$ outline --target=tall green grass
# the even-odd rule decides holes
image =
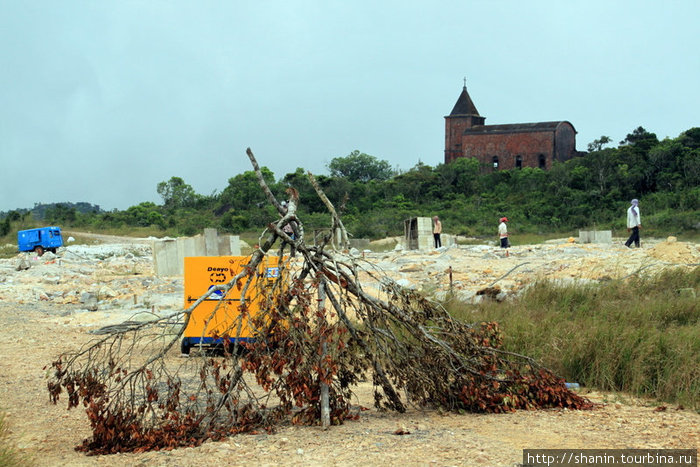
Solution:
[[[654,276],[633,277],[623,281],[611,281],[597,285],[564,285],[544,280],[537,282],[515,300],[501,303],[489,302],[474,306],[450,305],[452,315],[466,321],[498,321],[504,333],[506,349],[533,357],[569,381],[604,390],[623,391],[700,409],[700,312],[697,298],[700,282],[700,268],[690,269],[673,269]]]

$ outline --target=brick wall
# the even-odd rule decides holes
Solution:
[[[484,134],[462,135],[463,157],[475,157],[481,162],[493,168],[493,158],[498,156],[498,170],[504,170],[516,168],[518,155],[520,157],[521,167],[539,167],[543,165],[546,170],[551,168],[554,151],[554,133],[550,131],[536,132],[501,134]]]
[[[453,161],[457,158],[463,155],[462,137],[465,130],[471,128],[476,125],[483,125],[486,118],[479,116],[469,116],[451,117],[447,116],[445,120],[445,164],[449,163]]]

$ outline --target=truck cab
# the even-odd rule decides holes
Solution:
[[[37,228],[18,231],[18,247],[20,252],[25,252],[32,251],[36,252],[38,256],[42,256],[46,250],[56,253],[57,248],[63,246],[63,240],[60,227],[54,226]]]

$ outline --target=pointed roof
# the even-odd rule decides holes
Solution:
[[[465,85],[458,99],[449,116],[463,116],[467,115],[480,116],[480,115],[474,104],[471,99],[468,93]]]

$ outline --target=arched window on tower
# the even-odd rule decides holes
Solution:
[[[515,167],[518,169],[522,169],[522,156],[520,155],[516,155],[515,160]]]
[[[539,168],[544,170],[545,168],[546,170],[546,159],[544,154],[539,154],[538,162],[539,164]]]
[[[494,170],[498,170],[499,164],[498,156],[493,156],[493,168]]]

